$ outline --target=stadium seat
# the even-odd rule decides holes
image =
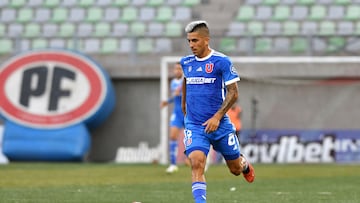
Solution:
[[[291,45],[290,49],[292,53],[297,54],[301,53],[305,53],[308,49],[308,42],[306,38],[301,38],[297,37],[293,39]]]
[[[112,7],[112,0],[97,0],[96,2],[96,6],[100,7],[109,8],[107,7]]]
[[[260,21],[252,21],[248,23],[248,28],[247,30],[250,35],[257,36],[263,35],[264,31],[264,27],[262,22]]]
[[[119,44],[117,39],[115,38],[107,38],[103,40],[101,45],[100,52],[101,53],[103,54],[114,53],[118,52],[118,44]]]
[[[346,43],[345,38],[341,37],[330,37],[328,40],[327,52],[332,52],[340,50],[338,49],[343,49],[345,47]]]
[[[257,38],[255,42],[255,50],[254,48],[255,53],[266,53],[271,51],[272,49],[272,39],[270,38]]]
[[[75,39],[71,39],[67,40],[66,47],[66,48],[75,50],[79,50],[82,51],[83,45],[83,41],[77,38]]]
[[[310,8],[309,20],[318,21],[323,20],[326,16],[326,7],[322,5],[315,5]]]
[[[241,22],[233,21],[235,22],[231,22],[229,26],[228,31],[226,34],[228,36],[240,36],[244,35],[244,34],[246,31],[246,27],[245,23]]]
[[[0,14],[1,16],[0,21],[6,23],[15,21],[16,17],[16,10],[11,8],[3,8],[1,13]]]
[[[181,24],[177,22],[169,22],[165,24],[165,33],[164,33],[166,37],[181,37],[183,33],[183,29],[181,28],[183,28]]]
[[[182,0],[167,0],[166,3],[167,5],[174,6],[179,6],[182,2]]]
[[[360,36],[360,21],[358,21],[357,23],[356,21],[355,27],[354,34],[358,36]]]
[[[158,53],[170,53],[172,50],[172,44],[171,39],[167,38],[157,38],[155,42],[155,52]]]
[[[352,0],[333,0],[333,3],[337,5],[350,5],[352,2]]]
[[[39,49],[48,48],[48,44],[47,40],[38,38],[36,39],[34,39],[30,42],[32,42],[31,45],[32,43],[31,48],[34,49]]]
[[[220,39],[219,46],[219,51],[224,53],[227,54],[231,53],[236,51],[236,47],[237,43],[236,44],[236,39],[232,37],[224,37]]]
[[[201,3],[201,0],[183,0],[182,5],[186,6],[191,7],[198,5]]]
[[[280,0],[263,0],[262,3],[264,5],[271,6],[275,6],[279,4],[280,2]]]
[[[357,37],[350,37],[347,39],[347,43],[346,43],[347,45],[345,49],[347,50],[345,51],[354,52],[359,52],[360,50],[360,42]]]
[[[191,9],[190,8],[181,6],[177,6],[175,9],[175,13],[173,17],[173,20],[178,21],[189,21],[192,17]]]
[[[272,15],[272,7],[266,6],[259,6],[256,11],[256,14],[255,19],[258,20],[266,20],[271,19]]]
[[[54,38],[50,39],[49,43],[47,44],[49,44],[49,48],[66,48],[66,41],[64,39],[60,38]]]
[[[104,15],[103,20],[107,22],[115,22],[119,20],[120,18],[120,9],[115,7],[107,7],[109,8],[105,8],[104,13],[103,11]]]
[[[58,25],[53,23],[46,23],[42,25],[42,36],[47,37],[52,37],[59,36],[58,29]]]
[[[9,2],[9,6],[12,8],[23,8],[25,6],[26,2],[25,0],[10,0]]]
[[[281,6],[276,6],[274,11],[273,20],[279,21],[283,21],[288,19],[290,16],[290,8],[288,6],[280,5]]]
[[[141,38],[137,40],[137,50],[136,48],[137,53],[141,54],[145,54],[149,53],[154,52],[153,39],[151,38]]]
[[[26,51],[27,51],[31,49],[30,42],[30,40],[28,39],[21,39],[19,43],[20,44],[20,48],[19,46],[16,51],[21,51],[19,52]]]
[[[119,51],[121,53],[129,53],[136,49],[136,44],[134,43],[136,43],[135,39],[127,38],[123,38],[120,40],[120,44]]]
[[[274,45],[273,43],[273,51],[276,53],[287,53],[289,52],[290,42],[290,38],[286,37],[276,37],[273,41]]]
[[[116,23],[112,26],[113,30],[112,31],[113,35],[118,37],[122,37],[127,35],[129,30],[129,25],[127,23],[123,23],[119,22],[117,23]]]
[[[164,31],[164,25],[163,23],[155,22],[150,22],[148,25],[148,31],[146,35],[152,37],[158,37],[163,35]]]
[[[287,21],[283,23],[283,35],[288,36],[294,36],[300,33],[300,26],[298,22],[299,21]]]
[[[165,6],[163,6],[158,8],[157,13],[155,19],[156,21],[161,22],[167,22],[171,20],[173,16],[173,9],[171,7]]]
[[[102,20],[103,16],[103,9],[98,7],[91,7],[93,8],[88,8],[87,11],[87,15],[85,21],[92,23],[96,23]]]
[[[308,5],[306,6],[314,5],[316,1],[317,0],[297,0],[297,4],[302,5]]]
[[[119,19],[123,22],[131,22],[137,20],[138,12],[137,8],[133,7],[124,7],[121,14],[121,19]]]
[[[114,0],[113,5],[117,7],[125,7],[129,5],[130,1],[131,0]]]
[[[36,37],[40,35],[41,26],[37,23],[30,23],[25,25],[25,29],[23,35],[23,36],[27,38]]]
[[[317,33],[318,29],[317,23],[312,21],[306,21],[302,23],[301,34],[304,35],[309,36],[307,35],[312,35]]]
[[[53,11],[52,22],[58,23],[62,23],[66,21],[68,17],[68,10],[67,8],[59,7],[60,8],[55,8]]]
[[[35,16],[33,20],[36,22],[42,23],[50,21],[51,12],[50,9],[44,8],[40,8],[35,10]]]
[[[9,6],[9,0],[4,0],[0,1],[0,8],[5,8]]]
[[[354,28],[353,22],[349,21],[341,21],[337,23],[337,32],[336,34],[340,36],[352,35],[354,31],[353,32]]]
[[[345,19],[350,21],[354,21],[359,20],[360,16],[360,5],[349,5],[346,10],[346,12]]]
[[[335,34],[336,33],[335,29],[335,25],[334,21],[322,21],[321,23],[320,21],[319,28],[319,34],[322,36],[331,36]]]
[[[46,7],[51,8],[55,8],[59,6],[60,4],[60,0],[45,0],[44,4],[42,4]]]
[[[255,11],[254,7],[250,6],[245,6],[247,5],[243,6],[238,9],[237,16],[234,18],[238,21],[246,22],[251,20],[253,19],[255,15]]]
[[[142,7],[140,10],[138,19],[141,21],[152,21],[155,17],[156,9],[151,7]]]
[[[105,22],[100,22],[96,24],[95,23],[94,32],[94,36],[99,37],[105,37],[111,35],[111,25],[109,23]]]
[[[75,34],[75,26],[74,24],[69,22],[64,22],[66,23],[61,24],[59,28],[59,36],[62,37],[73,37]]]
[[[268,21],[267,23],[266,21],[265,28],[265,35],[270,36],[278,36],[278,35],[282,34],[282,26],[281,22],[273,21]]]
[[[144,36],[146,31],[146,24],[142,22],[138,21],[131,23],[130,26],[130,32],[131,36]]]
[[[85,39],[83,45],[83,51],[87,53],[98,53],[100,49],[100,43],[99,39],[89,38],[87,39]]]
[[[76,7],[74,8],[70,8],[68,20],[71,22],[80,22],[84,20],[85,18],[85,10],[84,8]]]
[[[6,28],[4,24],[0,24],[0,38],[4,37],[6,32]]]
[[[293,20],[303,20],[307,18],[308,14],[308,7],[304,6],[302,6],[294,5],[292,11],[292,15],[289,17]]]
[[[30,22],[33,18],[33,9],[29,8],[22,8],[18,10],[18,13],[17,22],[22,23],[26,23]]]
[[[85,23],[81,23],[77,25],[77,29],[76,36],[81,37],[86,37],[86,38],[92,35],[93,33],[93,27],[91,23],[89,23],[83,22]]]
[[[164,0],[148,0],[146,4],[147,5],[152,7],[156,7],[160,6],[164,4]]]
[[[7,54],[13,52],[13,41],[9,39],[5,38],[0,38],[0,55],[5,54]]]
[[[27,6],[35,8],[41,8],[41,7],[43,4],[43,0],[28,0],[27,5]]]
[[[81,7],[87,8],[93,5],[94,5],[95,1],[96,0],[79,0],[78,5]]]
[[[8,30],[7,32],[9,37],[16,37],[21,36],[21,35],[23,32],[24,28],[23,24],[13,23],[8,25]]]
[[[60,4],[64,7],[73,7],[77,5],[77,0],[63,0],[62,4]]]
[[[298,5],[297,2],[297,0],[281,0],[281,4],[294,6]]]
[[[333,5],[328,8],[328,13],[326,19],[333,20],[340,20],[344,18],[345,11],[343,6],[339,6],[335,5],[334,7]]]
[[[311,38],[311,44],[310,42],[311,48],[311,50],[316,52],[319,53],[325,53],[327,49],[327,45],[326,38]]]

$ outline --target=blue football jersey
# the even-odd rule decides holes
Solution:
[[[225,98],[226,90],[226,85],[234,83],[240,80],[240,79],[229,57],[219,52],[212,50],[208,56],[203,58],[198,58],[193,55],[186,56],[181,59],[181,63],[186,81],[186,115],[185,124],[200,124],[200,125],[213,116],[220,108]],[[229,118],[226,115],[222,120]]]

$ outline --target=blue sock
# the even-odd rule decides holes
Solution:
[[[195,203],[206,203],[206,183],[204,182],[193,182],[192,185],[192,191],[193,197],[195,201]]]
[[[170,150],[169,148],[170,152],[170,162],[172,165],[176,165],[177,154],[177,150],[178,144],[177,140],[171,140],[170,143],[170,148],[169,146]]]

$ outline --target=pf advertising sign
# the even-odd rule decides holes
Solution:
[[[90,142],[88,128],[95,128],[105,120],[113,110],[115,103],[114,89],[109,77],[102,67],[85,55],[73,51],[48,49],[33,51],[20,54],[5,62],[0,68],[0,112],[5,119],[5,128],[3,144],[4,154],[11,160],[67,160],[82,159],[84,154],[89,150]]]

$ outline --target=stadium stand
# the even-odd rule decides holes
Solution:
[[[360,28],[360,1],[356,0],[246,0],[240,1],[230,0],[226,3],[214,0],[114,0],[18,0],[14,1],[2,0],[0,4],[0,17],[1,55],[10,55],[22,50],[48,47],[73,48],[92,54],[155,55],[159,53],[181,55],[188,52],[187,44],[179,45],[184,42],[183,26],[191,20],[204,19],[211,23],[213,37],[212,46],[228,54],[239,55],[325,55],[329,54],[346,55],[352,55],[360,52],[359,42]]]

